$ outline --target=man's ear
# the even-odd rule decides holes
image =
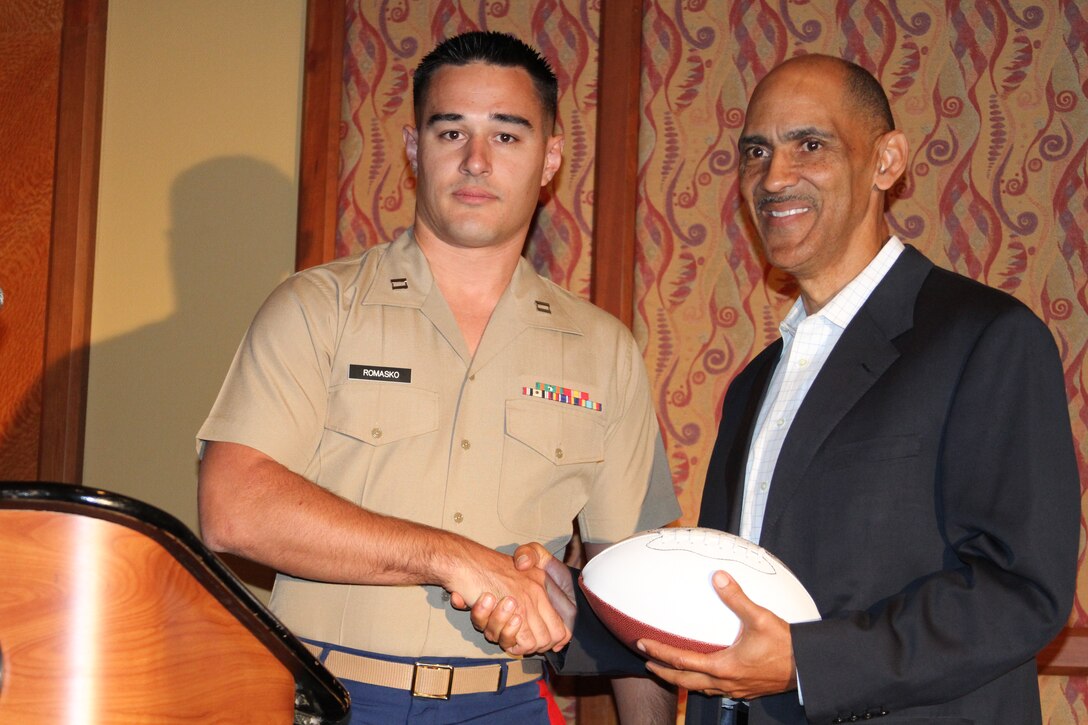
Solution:
[[[404,142],[406,154],[413,174],[417,174],[418,134],[414,126],[406,125],[402,129],[402,134]]]
[[[883,191],[887,191],[895,184],[905,171],[908,159],[909,149],[909,144],[904,133],[898,130],[893,130],[883,135],[878,142],[877,166],[874,176],[874,186]]]
[[[551,137],[547,142],[545,160],[541,182],[542,187],[549,183],[561,165],[564,142],[564,138],[562,134]]]

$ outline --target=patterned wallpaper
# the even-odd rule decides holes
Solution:
[[[895,191],[888,216],[896,233],[944,266],[1009,292],[1026,303],[1049,324],[1062,354],[1082,476],[1088,469],[1088,233],[1088,5],[1076,2],[970,2],[645,0],[640,147],[635,333],[643,346],[686,523],[694,523],[723,393],[734,374],[771,340],[796,291],[789,280],[767,268],[754,250],[754,234],[738,205],[735,146],[748,94],[764,73],[784,58],[807,51],[839,55],[871,69],[889,91],[894,114],[913,145],[907,173]],[[346,254],[391,238],[412,219],[412,182],[401,148],[400,127],[410,121],[410,72],[436,40],[469,29],[510,30],[536,45],[554,62],[561,84],[559,124],[567,137],[564,165],[546,196],[527,253],[540,272],[588,298],[592,225],[596,58],[601,0],[349,1],[338,254]],[[1043,677],[1045,722],[1088,723],[1088,683],[1085,678]],[[1071,623],[1088,627],[1088,591],[1083,570]]]

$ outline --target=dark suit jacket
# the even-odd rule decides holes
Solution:
[[[831,723],[878,716],[883,722],[1023,724],[1041,720],[1034,656],[1066,622],[1074,592],[1079,533],[1079,482],[1060,361],[1051,333],[1031,311],[1008,295],[936,267],[909,246],[843,333],[807,395],[786,438],[773,476],[760,542],[793,570],[815,599],[824,620],[790,627],[805,708],[793,691],[751,702],[750,725],[769,723]],[[727,393],[701,505],[700,525],[737,532],[749,440],[764,391],[783,347],[780,339],[751,362],[733,381]],[[591,631],[580,615],[570,669],[586,671],[603,663],[631,662]],[[719,700],[692,694],[688,702],[688,723],[718,723]]]

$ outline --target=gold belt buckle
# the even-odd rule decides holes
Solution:
[[[452,692],[453,670],[453,666],[442,664],[420,663],[415,663],[412,677],[411,690],[412,696],[430,699],[435,699],[448,700]],[[426,670],[430,671],[441,670],[445,670],[448,674],[445,694],[433,694],[417,691],[417,682],[420,670]]]

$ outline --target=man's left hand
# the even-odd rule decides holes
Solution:
[[[723,572],[716,572],[713,578],[715,588],[723,603],[739,616],[741,627],[737,640],[728,648],[709,654],[680,649],[654,640],[640,639],[637,646],[652,660],[646,664],[648,669],[666,682],[710,695],[746,699],[783,692],[797,687],[789,624],[768,610],[753,603],[734,580]]]

